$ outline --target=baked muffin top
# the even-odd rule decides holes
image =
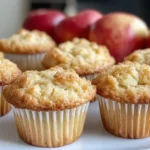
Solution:
[[[0,57],[0,87],[1,85],[5,85],[9,84],[21,74],[21,72],[19,68],[18,68],[16,64],[6,59]]]
[[[145,64],[150,65],[150,48],[145,49],[139,50],[138,50],[132,53],[124,59],[126,60],[124,61],[128,61],[137,62],[141,64]]]
[[[84,39],[75,38],[71,41],[68,41],[61,44],[56,48],[54,48],[50,51],[45,56],[43,60],[43,65],[47,68],[56,66],[60,66],[64,68],[71,68],[75,70],[79,75],[85,75],[92,74],[100,72],[100,70],[105,68],[114,64],[115,62],[114,58],[111,56],[108,50],[105,46],[101,46],[97,44],[94,42],[89,42],[88,40]]]
[[[18,108],[23,108],[40,111],[43,110],[58,110],[69,109],[83,104],[91,100],[95,97],[96,93],[96,89],[95,85],[92,85],[91,82],[86,80],[86,79],[79,77],[79,75],[72,70],[65,70],[59,67],[55,67],[44,71],[37,72],[39,71],[27,71],[23,73],[20,77],[11,84],[7,86],[4,90],[4,95],[7,101],[13,105]]]
[[[134,104],[139,103],[137,104],[144,103],[149,103],[150,101],[150,66],[143,64],[128,62],[129,61],[112,66],[111,68],[107,69],[100,73],[98,77],[92,81],[94,83],[93,84],[97,85],[97,93],[103,97],[111,99],[115,101],[121,102],[124,103],[132,103]]]
[[[0,42],[0,50],[7,53],[31,54],[36,53],[46,52],[50,50],[51,50],[51,48],[55,46],[55,43],[53,39],[48,35],[44,32],[36,30],[30,31],[29,31],[25,29],[22,29],[17,32],[17,33],[6,39],[1,39]]]

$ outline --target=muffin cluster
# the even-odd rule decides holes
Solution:
[[[35,30],[31,31],[22,29],[7,39],[0,39],[0,48],[2,52],[0,54],[0,92],[2,96],[0,98],[0,116],[4,116],[9,112],[12,107],[19,136],[24,141],[29,144],[42,147],[60,147],[71,143],[75,141],[81,136],[84,126],[89,105],[91,101],[98,100],[102,122],[105,129],[112,134],[118,136],[126,138],[144,138],[150,136],[149,132],[150,128],[149,122],[150,118],[150,60],[150,49],[136,51],[124,59],[124,62],[115,65],[115,59],[111,56],[107,47],[95,43],[82,38],[75,38],[71,41],[67,41],[58,45],[55,42],[50,36],[43,32]]]

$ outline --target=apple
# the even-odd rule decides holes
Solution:
[[[31,30],[38,29],[36,30],[44,31],[50,35],[53,36],[53,32],[56,25],[61,21],[66,18],[65,14],[57,10],[41,9],[36,9],[38,10],[31,11],[25,19],[24,24],[23,22],[23,27],[26,29]]]
[[[149,31],[149,35],[147,39],[147,44],[146,42],[147,46],[146,44],[147,48],[150,48],[150,33]]]
[[[148,35],[148,28],[145,22],[136,16],[131,14],[120,12],[116,12],[105,15],[102,19],[101,19],[91,26],[89,34],[89,40],[97,42],[99,44],[106,45],[110,51],[111,54],[115,57],[117,62],[123,61],[124,57],[128,55],[135,50],[138,49],[144,48],[145,44],[145,41]]]
[[[68,40],[72,40],[75,37],[81,37],[88,38],[88,34],[90,25],[94,23],[98,20],[103,17],[102,13],[99,12],[95,10],[89,9],[84,11],[83,11],[79,13],[75,16],[69,17],[65,19],[58,24],[54,30],[54,39],[58,42],[60,43]]]

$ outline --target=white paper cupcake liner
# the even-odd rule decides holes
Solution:
[[[35,111],[24,109],[18,109],[13,107],[14,114],[19,135],[23,141],[24,141],[29,144],[42,147],[58,147],[66,145],[71,143],[78,139],[82,133],[88,108],[89,104],[90,103],[87,103],[83,105],[76,108],[64,110],[62,111],[48,111],[50,112],[43,111],[37,112],[39,111]]]
[[[0,117],[1,117],[7,114],[11,109],[9,102],[8,104],[4,97],[2,93],[3,89],[5,86],[0,86]]]
[[[30,54],[11,54],[5,53],[5,58],[6,58],[17,64],[19,68],[23,71],[30,70],[36,70],[40,71],[45,69],[44,68],[41,62],[42,62],[43,59],[46,53]]]
[[[90,74],[92,75],[87,75],[81,77],[87,78],[86,79],[91,81],[95,78],[96,78],[98,74]]]
[[[98,96],[98,98],[100,109],[101,116],[104,127],[107,131],[117,136],[123,137],[126,138],[144,138],[150,136],[150,104],[125,104],[121,103],[108,99]]]

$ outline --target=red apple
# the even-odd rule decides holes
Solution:
[[[146,42],[147,46],[146,44],[147,48],[150,48],[150,33],[149,31],[149,35],[147,39],[147,44]]]
[[[55,40],[59,42],[63,42],[68,40],[72,40],[75,37],[83,37],[87,38],[88,36],[89,26],[94,23],[101,18],[102,18],[103,15],[99,12],[95,10],[86,10],[81,12],[75,16],[67,18],[60,22],[56,28],[55,27],[54,34]]]
[[[145,22],[136,16],[135,16],[131,14],[119,12],[116,12],[108,14],[91,26],[91,30],[89,34],[89,40],[94,41],[100,44],[106,45],[110,51],[111,54],[115,57],[117,62],[118,62],[122,61],[124,57],[128,55],[132,52],[137,49],[144,48],[145,44],[145,39],[147,38],[148,34],[148,28]]]
[[[57,24],[61,21],[67,17],[61,12],[57,10],[42,9],[38,9],[38,10],[31,11],[26,18],[23,24],[23,27],[29,30],[37,29],[38,30],[44,31],[50,35],[52,36],[53,34],[54,29]]]

